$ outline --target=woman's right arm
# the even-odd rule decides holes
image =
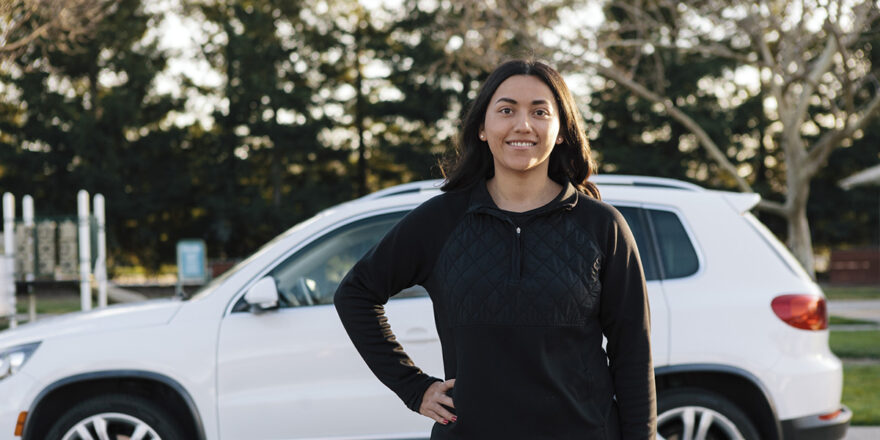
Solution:
[[[424,373],[416,367],[395,338],[384,312],[384,305],[392,295],[408,287],[424,282],[433,264],[429,249],[433,247],[423,242],[431,229],[431,219],[424,209],[418,208],[405,217],[369,252],[355,265],[342,281],[334,297],[334,303],[345,329],[361,356],[379,380],[397,394],[412,411],[420,412],[423,397],[430,386],[441,380]]]

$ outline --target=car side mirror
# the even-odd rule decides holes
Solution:
[[[264,311],[278,308],[279,304],[279,296],[275,280],[272,276],[266,276],[253,285],[246,293],[244,298],[250,307],[251,311],[257,313]]]

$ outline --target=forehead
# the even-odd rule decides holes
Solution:
[[[520,103],[531,103],[538,100],[544,100],[551,105],[555,105],[555,99],[551,90],[540,78],[530,75],[515,75],[508,78],[501,83],[496,90],[491,99],[491,104],[495,104],[499,99],[504,98],[512,99]]]

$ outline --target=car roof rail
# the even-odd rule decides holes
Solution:
[[[707,190],[695,184],[675,179],[647,176],[602,174],[591,176],[590,180],[599,185],[631,186],[676,189],[701,192]],[[411,182],[393,186],[362,196],[357,200],[373,200],[393,196],[439,190],[443,183],[444,179],[433,179]]]
[[[368,194],[359,198],[358,200],[373,200],[393,196],[430,191],[438,191],[444,182],[442,179],[429,180],[417,181],[393,186]]]
[[[708,191],[704,188],[695,184],[675,179],[647,176],[598,174],[591,176],[590,180],[597,184],[607,186],[612,185],[625,186],[648,187],[676,189],[701,192]]]

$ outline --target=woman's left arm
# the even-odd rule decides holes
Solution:
[[[602,290],[600,314],[601,325],[607,340],[607,351],[614,389],[619,407],[621,432],[624,439],[653,439],[656,434],[656,398],[650,339],[650,315],[645,278],[634,238],[625,220],[618,211],[614,209],[607,225],[604,250],[605,260],[601,275]]]

